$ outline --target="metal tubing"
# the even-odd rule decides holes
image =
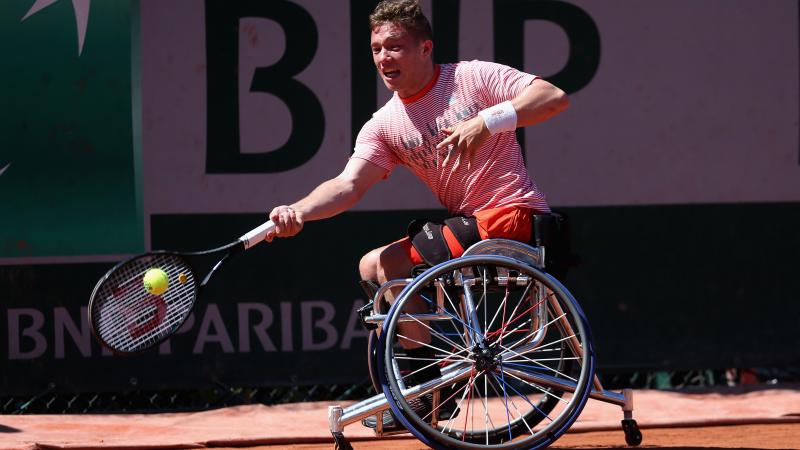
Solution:
[[[475,283],[475,279],[463,280],[464,302],[466,311],[465,311],[470,323],[470,331],[473,337],[472,342],[474,344],[478,344],[484,341],[483,332],[480,325],[471,290],[471,288]]]
[[[624,402],[622,406],[623,411],[624,415],[624,419],[633,419],[633,410],[634,406],[633,399],[633,389],[623,389],[622,394],[624,398]]]
[[[389,408],[386,398],[382,392],[367,399],[344,408],[342,413],[338,418],[338,422],[335,426],[343,427],[370,416],[374,416]],[[331,423],[332,431],[334,425]]]
[[[576,383],[566,380],[541,374],[533,374],[520,370],[504,367],[503,370],[521,379],[540,386],[553,388],[560,391],[573,392],[576,390]],[[593,390],[589,393],[591,398],[620,406],[624,406],[628,400],[623,393],[619,393],[605,390]]]
[[[451,320],[453,319],[452,315],[446,314],[422,313],[409,314],[403,313],[398,318],[398,322],[434,321],[445,320]],[[377,314],[363,318],[365,322],[379,324],[384,322],[389,316],[385,314]]]
[[[328,411],[329,428],[332,433],[342,432],[344,426],[341,421],[343,413],[343,408],[337,404],[333,406],[329,406]]]
[[[552,299],[548,302],[553,309],[555,316],[561,318],[557,323],[562,326],[565,334],[571,337],[566,341],[575,355],[583,355],[583,349],[564,311],[559,303],[558,299]]]
[[[408,278],[406,279],[400,279],[390,280],[382,284],[376,293],[373,300],[374,302],[374,311],[376,315],[381,314],[380,307],[380,300],[385,294],[388,290],[394,287],[403,286],[407,285],[413,281],[413,278]]]
[[[344,408],[342,414],[339,418],[336,424],[332,423],[330,424],[332,432],[334,426],[339,426],[343,427],[358,421],[364,418],[375,415],[385,410],[390,409],[384,393],[380,393],[367,399]],[[402,390],[403,397],[408,401],[449,385],[456,382],[469,377],[471,372],[471,365],[465,364],[461,364],[460,370],[455,370],[448,373],[440,378],[434,379],[413,387]]]

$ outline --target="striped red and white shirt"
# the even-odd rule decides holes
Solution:
[[[472,118],[481,110],[515,97],[537,77],[500,64],[478,61],[450,64],[437,65],[436,74],[428,86],[412,97],[401,99],[396,93],[363,127],[358,135],[352,157],[366,160],[386,170],[388,175],[397,164],[404,164],[427,185],[451,214],[471,215],[477,211],[506,206],[524,206],[542,213],[550,211],[544,196],[529,176],[523,160],[520,146],[513,131],[499,133],[490,137],[475,152],[471,165],[459,160],[460,155],[453,155],[444,165],[447,149],[437,151],[435,147],[447,136],[440,130]]]

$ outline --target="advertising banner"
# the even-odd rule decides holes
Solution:
[[[92,261],[143,251],[143,218],[141,191],[140,155],[135,152],[132,116],[131,1],[91,2],[14,1],[0,3],[0,51],[2,58],[0,101],[0,232],[0,264],[65,261]]]
[[[369,48],[368,16],[377,1],[279,0],[132,0],[120,1],[14,0],[0,3],[0,47],[3,51],[0,106],[0,393],[34,393],[50,387],[64,392],[242,385],[351,382],[366,381],[366,334],[353,311],[367,300],[357,284],[360,255],[403,236],[412,218],[445,216],[434,195],[402,167],[374,187],[351,211],[329,220],[309,223],[300,236],[257,247],[225,267],[209,285],[184,329],[156,350],[128,358],[110,355],[92,338],[85,309],[95,282],[115,262],[148,249],[199,250],[224,244],[264,221],[273,206],[291,203],[343,169],[360,127],[391,95],[376,75]],[[434,54],[437,62],[479,59],[504,63],[544,77],[569,93],[571,108],[553,119],[518,132],[528,169],[552,206],[570,217],[575,264],[565,282],[586,310],[593,327],[601,369],[616,370],[785,365],[800,358],[787,333],[798,326],[796,255],[800,253],[799,32],[796,0],[637,1],[633,0],[423,0],[434,29]],[[771,326],[747,327],[755,312]]]
[[[542,76],[569,91],[572,105],[563,115],[523,131],[529,170],[552,204],[560,207],[764,202],[795,202],[800,200],[800,151],[798,144],[798,28],[796,1],[729,0],[649,2],[592,0],[564,2],[518,1],[437,1],[427,4],[435,34],[434,53],[439,61],[483,59],[505,63]],[[142,69],[145,209],[150,213],[262,212],[306,194],[322,180],[337,175],[348,159],[357,130],[389,96],[372,65],[366,18],[375,2],[273,1],[206,2],[203,9],[193,0],[142,3]],[[440,208],[435,198],[403,169],[372,190],[355,208],[368,211]]]

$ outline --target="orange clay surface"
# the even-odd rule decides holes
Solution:
[[[800,423],[788,424],[738,425],[730,426],[643,429],[644,440],[639,447],[626,447],[646,449],[658,448],[678,450],[699,449],[800,449]],[[622,431],[606,431],[602,432],[567,433],[549,448],[574,449],[591,449],[626,448]],[[353,442],[353,450],[420,450],[429,448],[411,438]],[[278,448],[290,450],[304,450],[333,449],[332,444],[296,444],[291,445],[250,447],[246,450],[274,450]],[[231,448],[217,450],[236,450]]]
[[[248,405],[189,413],[48,415],[0,415],[0,450],[110,449],[143,450],[191,448],[310,449],[333,448],[327,417],[328,402],[316,402],[272,406]],[[673,448],[800,449],[800,388],[796,385],[754,389],[719,389],[712,391],[634,391],[634,415],[644,434],[643,448]],[[621,409],[617,406],[591,400],[567,434],[555,443],[556,448],[611,448],[624,446],[624,436],[620,429]],[[356,423],[345,427],[344,433],[355,449],[416,449],[425,447],[419,442],[407,436],[375,439],[372,431]]]

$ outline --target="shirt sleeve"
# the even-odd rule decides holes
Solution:
[[[471,68],[474,72],[476,79],[483,87],[482,91],[484,94],[487,104],[494,105],[514,98],[520,94],[524,88],[531,84],[538,76],[526,73],[509,66],[496,63],[480,61],[470,61]]]
[[[354,151],[350,158],[358,158],[363,159],[384,169],[387,171],[387,177],[396,165],[400,162],[383,137],[378,121],[374,117],[367,121],[360,131],[356,139]]]

